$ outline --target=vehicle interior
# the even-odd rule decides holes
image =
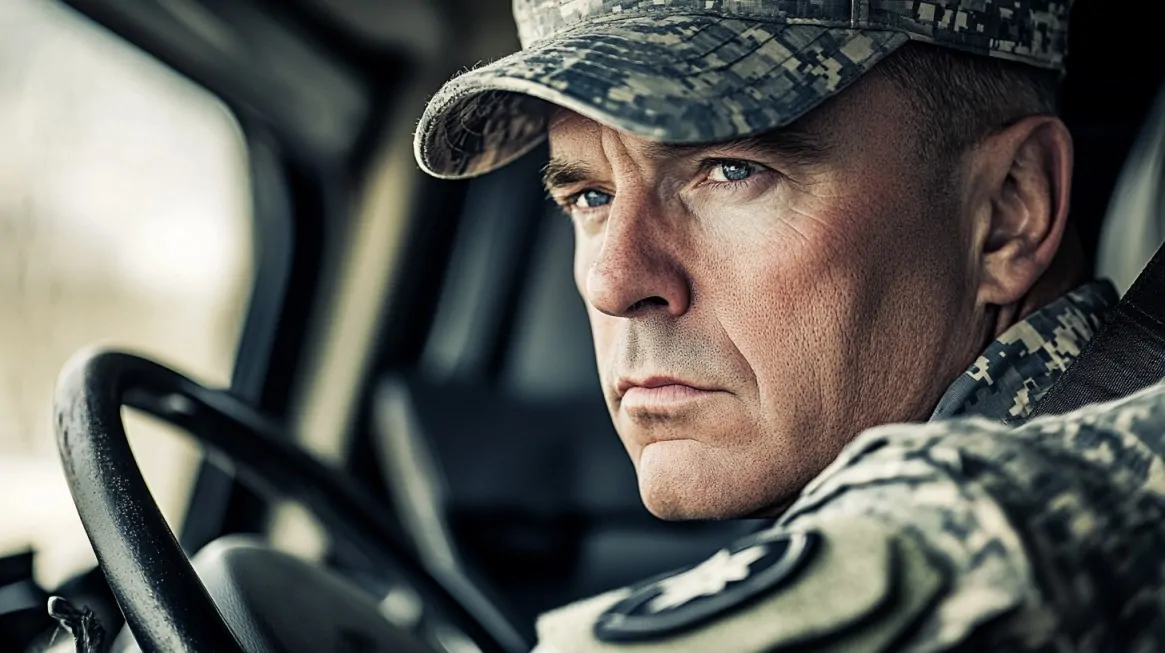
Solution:
[[[669,523],[653,518],[640,503],[635,477],[601,400],[585,312],[571,279],[572,229],[539,185],[544,148],[482,179],[452,182],[426,178],[413,160],[412,132],[427,99],[451,75],[519,47],[507,0],[10,0],[0,12],[0,241],[4,347],[0,455],[0,651],[73,650],[74,642],[45,608],[51,595],[89,609],[106,633],[91,651],[519,651],[533,647],[535,616],[551,608],[699,561],[761,522]],[[1098,274],[1126,289],[1165,238],[1165,213],[1159,190],[1165,155],[1165,100],[1158,99],[1165,59],[1152,49],[1153,29],[1093,0],[1077,0],[1063,107],[1078,152],[1071,213]]]

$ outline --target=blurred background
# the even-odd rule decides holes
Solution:
[[[661,524],[642,509],[632,471],[601,402],[584,309],[571,280],[572,235],[568,221],[546,201],[539,179],[545,148],[473,182],[436,182],[417,171],[411,133],[428,97],[455,72],[506,55],[518,46],[508,0],[0,0],[0,651],[15,614],[28,632],[47,627],[40,592],[54,590],[96,606],[112,629],[121,625],[64,483],[52,426],[54,382],[67,359],[97,343],[138,352],[243,399],[276,420],[284,437],[329,464],[382,505],[424,564],[448,569],[482,587],[527,635],[538,612],[698,560],[755,524]],[[1164,66],[1153,21],[1128,20],[1143,3],[1077,0],[1063,111],[1077,144],[1073,215],[1100,274],[1126,288],[1165,236],[1161,190],[1165,156],[1165,100],[1157,99]],[[295,504],[257,492],[185,435],[127,410],[129,436],[147,481],[182,546],[190,555],[226,533],[257,533],[282,550],[326,564],[387,599],[401,586],[391,570],[373,568]]]
[[[211,94],[61,4],[42,0],[5,0],[0,11],[0,263],[0,551],[36,548],[41,582],[55,584],[95,562],[62,477],[52,426],[52,396],[57,373],[77,350],[98,343],[129,348],[175,365],[214,386],[229,382],[252,280],[252,227],[246,146],[231,113]],[[169,520],[182,520],[200,454],[190,441],[139,417],[128,427],[154,493]]]

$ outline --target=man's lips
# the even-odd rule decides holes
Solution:
[[[616,392],[624,409],[664,409],[695,400],[720,392],[720,390],[703,386],[689,381],[668,377],[656,376],[640,380],[620,379],[616,386]]]

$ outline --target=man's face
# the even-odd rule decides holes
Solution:
[[[559,111],[551,121],[548,187],[572,218],[576,232],[575,279],[588,308],[604,395],[617,430],[637,470],[642,497],[650,511],[666,519],[736,517],[775,508],[820,472],[859,431],[877,424],[926,419],[942,392],[984,346],[986,327],[975,297],[972,221],[964,217],[961,175],[937,171],[918,156],[908,103],[896,86],[876,78],[861,82],[790,129],[759,142],[672,148],[621,133],[570,112]]]

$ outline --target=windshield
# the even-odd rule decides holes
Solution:
[[[79,349],[96,342],[132,349],[176,367],[208,384],[225,385],[229,380],[252,276],[252,226],[245,145],[232,115],[208,93],[100,27],[62,6],[40,0],[4,0],[0,21],[0,151],[0,516],[0,555],[32,547],[38,552],[38,581],[50,587],[94,561],[64,482],[52,429],[52,388],[64,362]],[[128,428],[137,457],[159,505],[174,526],[182,519],[199,457],[195,446],[186,439],[132,414]]]

